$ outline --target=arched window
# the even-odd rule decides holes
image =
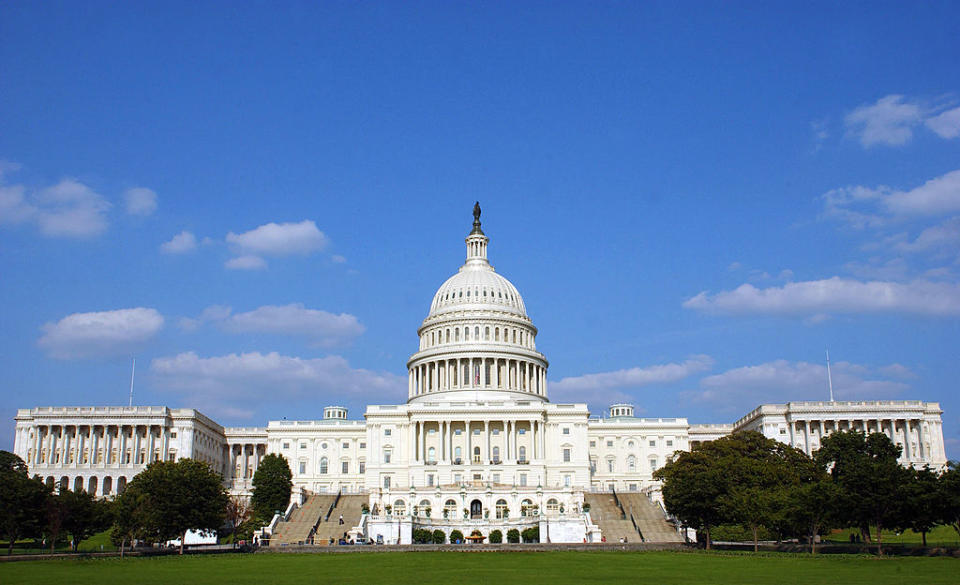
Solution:
[[[479,446],[473,448],[473,459],[474,463],[480,463],[480,455],[481,451]]]
[[[446,512],[448,517],[452,518],[456,517],[457,505],[456,501],[452,499],[447,499],[444,505],[444,509]]]
[[[430,447],[428,448],[427,457],[427,461],[433,463],[437,462],[436,461],[436,451],[435,447]]]
[[[475,326],[474,329],[474,339],[476,340],[480,340],[480,331],[479,326]]]
[[[397,499],[394,503],[393,510],[393,514],[396,516],[401,516],[405,515],[406,510],[405,501],[401,499]]]
[[[489,341],[490,339],[490,329],[489,327],[485,327],[484,334],[484,340]]]
[[[470,337],[470,332],[469,327],[465,327],[464,330],[464,339],[465,341],[469,341]]]
[[[533,505],[531,499],[524,499],[521,503],[521,507],[520,511],[522,517],[532,513]]]
[[[632,449],[635,446],[634,441],[632,441],[632,440],[628,442],[628,447]]]
[[[554,498],[550,498],[546,504],[546,512],[557,512],[559,509],[559,505],[558,501]]]
[[[500,341],[500,330],[498,326],[496,329],[495,327],[495,336],[494,340],[496,341]]]
[[[103,484],[102,495],[110,495],[113,487],[112,484],[112,477],[107,475],[104,479]]]
[[[526,450],[525,446],[520,446],[519,449],[519,459],[522,461],[526,461]]]
[[[507,518],[508,514],[507,503],[504,499],[500,499],[495,503],[496,519],[502,519]]]
[[[460,332],[459,328],[455,328],[457,329],[454,329],[454,342],[459,341],[460,337]]]
[[[446,342],[449,343],[450,341],[450,329],[446,329]]]
[[[418,515],[426,516],[426,510],[432,507],[429,500],[424,499],[419,503],[418,508]]]
[[[328,460],[326,457],[322,457],[320,461],[320,474],[327,474],[328,472]]]

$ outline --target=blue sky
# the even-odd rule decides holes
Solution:
[[[552,399],[587,401],[595,413],[614,400],[630,400],[647,416],[686,416],[693,422],[731,422],[760,403],[827,398],[824,350],[830,349],[837,399],[918,399],[941,402],[949,456],[960,457],[960,401],[957,397],[960,288],[960,10],[954,3],[688,3],[269,3],[6,3],[0,9],[0,448],[11,448],[16,407],[126,404],[132,357],[137,359],[136,403],[197,407],[225,425],[261,425],[271,418],[320,418],[324,404],[345,404],[357,418],[366,404],[405,401],[405,361],[417,348],[416,330],[437,287],[462,263],[473,201],[480,199],[492,263],[520,289],[549,361]]]

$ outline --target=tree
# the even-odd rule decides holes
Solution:
[[[520,531],[515,528],[508,530],[506,535],[508,543],[520,543]]]
[[[71,535],[71,547],[74,551],[80,543],[94,534],[108,528],[112,523],[112,516],[110,508],[110,503],[104,500],[97,500],[93,495],[83,491],[62,490],[54,499],[59,500],[59,508],[62,515],[60,519],[60,525],[63,531]]]
[[[942,505],[938,488],[940,484],[938,475],[928,468],[928,467],[918,469],[910,468],[901,487],[901,493],[898,498],[901,508],[898,514],[897,529],[910,529],[922,535],[922,546],[927,547],[927,533],[941,522],[941,511]]]
[[[8,555],[12,553],[15,542],[21,538],[38,537],[44,528],[45,506],[50,489],[38,478],[29,478],[27,465],[15,454],[5,451],[0,451],[0,534],[8,540]]]
[[[434,544],[444,544],[446,541],[446,535],[441,529],[435,529],[432,534],[432,539]]]
[[[490,543],[497,544],[502,543],[503,535],[500,530],[494,530],[490,532],[488,539]]]
[[[451,544],[462,543],[464,536],[462,532],[456,529],[451,531],[449,540]]]
[[[524,542],[529,543],[539,543],[540,541],[539,526],[534,526],[525,529],[520,533]]]
[[[228,500],[226,511],[226,521],[235,542],[239,539],[248,539],[252,537],[253,528],[250,522],[252,518],[252,510],[247,498],[236,496],[231,496]]]
[[[274,454],[267,454],[262,459],[253,478],[253,491],[251,502],[255,514],[258,520],[264,523],[269,522],[276,511],[284,511],[289,504],[292,487],[292,473],[287,461],[282,455]]]
[[[717,501],[726,493],[727,484],[722,471],[716,464],[716,460],[705,446],[717,442],[712,441],[693,448],[690,452],[682,452],[674,461],[665,465],[654,473],[654,478],[663,482],[661,487],[665,506],[668,512],[678,518],[683,524],[703,533],[707,550],[711,548],[710,530],[725,520]]]
[[[939,518],[941,522],[952,527],[960,537],[960,461],[950,461],[946,470],[940,477],[938,483],[938,495],[940,502]]]
[[[898,500],[909,472],[898,464],[901,448],[893,443],[884,433],[873,433],[869,435],[856,431],[840,431],[823,438],[820,449],[816,452],[816,460],[825,469],[830,469],[830,474],[841,489],[841,519],[860,527],[865,539],[869,539],[869,528],[872,523],[877,527],[878,554],[882,555],[882,528],[898,525],[901,508]]]
[[[159,461],[152,463],[132,480],[120,498],[122,504],[119,508],[119,514],[133,514],[119,521],[122,531],[138,535],[149,542],[162,542],[176,538],[180,539],[180,553],[183,553],[187,531],[214,531],[224,523],[228,499],[220,476],[202,462],[187,458],[174,462]],[[129,495],[130,502],[123,502]]]
[[[841,493],[839,487],[824,471],[820,475],[808,481],[786,487],[782,492],[782,507],[785,517],[797,528],[797,532],[805,534],[809,539],[812,554],[816,554],[816,541],[817,535],[829,528],[832,519],[836,517]]]

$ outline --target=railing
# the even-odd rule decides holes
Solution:
[[[626,513],[621,502],[620,501],[615,489],[616,488],[612,488],[612,494],[616,505],[620,511],[621,520],[626,520]]]
[[[340,500],[342,493],[342,487],[338,492],[334,500],[330,506],[323,520],[325,522],[329,521],[329,519],[334,510],[337,506]]]
[[[633,515],[631,511],[630,515],[630,519],[632,524],[634,528],[638,534],[641,540],[641,542],[645,542],[645,539],[642,532],[637,524]]]

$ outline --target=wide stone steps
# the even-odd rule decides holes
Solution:
[[[589,493],[584,495],[584,501],[590,505],[590,514],[592,521],[600,527],[602,535],[608,543],[616,543],[625,538],[629,542],[639,542],[640,538],[629,518],[621,519],[621,512],[614,499],[612,493]]]
[[[327,544],[332,537],[336,541],[343,537],[343,533],[349,531],[360,523],[363,504],[368,502],[368,495],[342,495],[336,507],[330,515],[328,520],[319,524],[314,537],[314,544]],[[339,525],[339,519],[342,514],[344,521],[343,525]]]
[[[637,493],[619,493],[617,494],[624,509],[628,516],[632,514],[646,542],[671,543],[683,542],[683,537],[678,533],[673,525],[666,520],[660,508],[643,494]]]
[[[302,543],[308,539],[313,528],[321,519],[335,499],[336,495],[309,495],[305,503],[292,513],[289,520],[285,522],[281,522],[276,526],[271,539],[271,546],[278,546]]]

